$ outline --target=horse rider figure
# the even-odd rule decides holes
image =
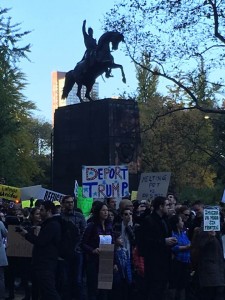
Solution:
[[[87,71],[87,68],[93,65],[95,58],[95,51],[97,47],[97,44],[96,39],[93,38],[93,30],[90,26],[90,28],[88,28],[88,34],[86,31],[86,20],[84,20],[83,23],[82,30],[84,38],[84,43],[86,47],[86,50],[84,55],[82,59],[82,61],[85,61],[85,71],[83,72]]]
[[[84,67],[83,74],[84,72],[85,74],[89,67],[92,67],[96,60],[96,54],[97,44],[96,39],[93,38],[93,30],[90,26],[88,29],[88,34],[86,31],[86,20],[83,21],[82,30],[84,38],[84,43],[86,47],[86,50],[84,55],[81,61],[84,62]],[[111,69],[107,69],[105,73],[106,78],[113,77],[111,74]]]

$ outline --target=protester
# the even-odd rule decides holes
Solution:
[[[64,258],[64,285],[61,281],[62,295],[62,299],[69,300],[73,298],[75,294],[78,300],[81,300],[84,292],[83,279],[83,252],[80,246],[81,241],[84,231],[86,227],[86,222],[84,217],[82,213],[75,211],[74,206],[74,200],[71,195],[63,196],[62,203],[62,211],[61,216],[64,221],[68,223],[67,229],[65,234],[68,234],[65,238],[68,240],[63,239],[62,243],[67,244],[68,250],[67,254]],[[69,247],[72,247],[71,252]],[[69,229],[70,231],[69,235],[68,233]]]
[[[185,292],[188,286],[190,279],[190,242],[185,231],[183,230],[184,226],[184,222],[182,220],[181,216],[175,215],[170,218],[170,223],[172,231],[172,236],[177,239],[177,244],[172,247],[173,256],[172,265],[172,270],[170,278],[170,290],[172,295],[171,300],[174,299],[185,300],[186,296]]]
[[[127,251],[128,252],[128,256],[131,260],[132,253],[132,249],[134,245],[135,241],[135,237],[133,227],[132,216],[133,214],[130,208],[124,208],[121,212],[121,222],[118,222],[114,224],[113,228],[113,232],[117,233],[117,234],[121,235],[123,246]]]
[[[86,261],[85,265],[86,267],[87,284],[88,300],[96,300],[99,293],[100,297],[104,294],[103,290],[98,290],[98,280],[99,258],[100,251],[101,236],[107,236],[107,238],[113,242],[112,231],[112,226],[108,219],[108,208],[103,202],[99,202],[95,204],[93,209],[92,222],[89,222],[83,236],[82,244],[82,248],[84,249]]]
[[[195,266],[199,281],[200,287],[200,300],[224,300],[224,288],[225,284],[224,269],[224,261],[223,252],[222,248],[219,234],[214,231],[205,231],[201,228],[197,228],[194,233],[192,245],[192,260]]]
[[[112,295],[112,299],[121,300],[125,300],[129,299],[129,291],[132,281],[131,261],[130,260],[129,254],[126,248],[125,247],[124,249],[122,236],[120,236],[117,232],[117,236],[115,239],[115,252],[114,269],[113,282]]]
[[[37,283],[35,278],[32,273],[32,262],[30,257],[22,257],[21,260],[21,270],[22,268],[21,276],[22,284],[24,288],[25,292],[25,297],[21,300],[30,300],[30,299],[32,295],[32,300],[38,300],[39,296],[39,291]],[[36,235],[40,234],[39,233],[41,222],[40,209],[37,207],[35,207],[30,210],[29,218],[23,221],[21,224],[28,232],[32,232]],[[29,282],[33,283],[32,284],[30,292],[30,286]]]
[[[21,226],[21,233],[28,241],[34,244],[32,256],[33,271],[39,286],[42,300],[60,300],[60,297],[56,289],[56,284],[55,280],[58,261],[59,251],[59,244],[61,240],[61,228],[60,224],[53,216],[55,212],[55,205],[50,201],[44,201],[40,207],[40,212],[41,218],[43,222],[38,236],[33,232],[29,232]]]
[[[108,208],[108,218],[109,222],[113,224],[114,220],[116,216],[115,210],[114,210],[110,208]]]
[[[203,216],[204,206],[203,204],[199,199],[192,204],[192,208],[195,215],[192,221],[188,234],[190,240],[192,240],[195,228],[201,227],[203,220]]]
[[[154,198],[153,205],[153,212],[145,218],[141,227],[142,233],[142,237],[141,246],[144,257],[144,263],[146,286],[149,300],[164,300],[169,279],[171,264],[171,248],[177,243],[177,239],[173,237],[170,229],[165,218],[167,216],[169,208],[169,201],[164,197],[159,197]]]

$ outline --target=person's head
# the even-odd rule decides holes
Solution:
[[[55,214],[61,214],[61,207],[62,209],[61,205],[57,204],[57,206],[55,203]]]
[[[192,206],[192,208],[196,214],[196,217],[202,217],[203,215],[204,207],[203,203],[199,200],[198,200],[194,202]]]
[[[15,212],[16,217],[21,221],[23,221],[25,218],[24,214],[22,209],[16,209]]]
[[[109,222],[113,223],[115,216],[115,211],[113,209],[109,208],[108,209],[108,218]]]
[[[116,199],[114,198],[107,198],[107,201],[106,202],[108,207],[114,209],[116,209]]]
[[[93,30],[90,26],[88,29],[88,35],[92,37],[93,37]]]
[[[133,211],[134,215],[140,216],[146,209],[147,208],[146,203],[147,201],[145,200],[141,200],[143,201],[136,201],[133,203],[134,209]]]
[[[132,222],[132,214],[133,214],[130,208],[124,208],[121,212],[122,221],[126,226],[131,220]]]
[[[68,213],[68,212],[72,212],[74,209],[74,200],[73,196],[69,195],[67,195],[62,198],[62,202],[61,202],[62,204],[63,212]]]
[[[43,221],[53,216],[54,213],[55,215],[55,206],[53,202],[49,201],[45,201],[41,204],[40,209],[40,214],[42,221]]]
[[[45,201],[42,199],[38,199],[36,200],[34,205],[36,206],[34,207],[39,207],[40,209],[41,204]]]
[[[120,203],[119,204],[119,208],[120,212],[126,208],[129,208],[132,212],[133,210],[133,206],[132,202],[128,199],[122,199]]]
[[[115,246],[118,247],[122,247],[123,245],[123,240],[121,234],[122,233],[115,233]]]
[[[181,231],[183,229],[184,223],[182,220],[181,216],[177,215],[173,215],[169,220],[171,227],[172,231],[177,232]]]
[[[169,193],[167,194],[167,198],[169,201],[170,208],[172,211],[172,208],[175,212],[176,200],[176,199],[173,193]]]
[[[153,211],[157,212],[160,216],[168,215],[169,209],[169,202],[167,198],[162,196],[157,196],[152,202]]]
[[[0,221],[5,222],[5,215],[1,210],[0,213]]]
[[[182,205],[178,211],[178,213],[181,217],[184,222],[187,222],[190,218],[191,212],[189,208],[187,206],[183,205],[183,207]]]
[[[39,207],[35,207],[31,209],[30,212],[29,218],[33,224],[37,224],[41,222],[40,209]]]
[[[93,221],[96,222],[101,222],[107,220],[108,216],[108,209],[107,205],[103,202],[97,201],[99,202],[95,201],[97,202],[93,208]]]

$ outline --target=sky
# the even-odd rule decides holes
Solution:
[[[20,23],[21,31],[29,30],[32,32],[23,39],[22,45],[31,44],[31,52],[28,56],[31,61],[22,60],[19,64],[20,69],[26,76],[28,84],[23,93],[27,98],[35,103],[38,109],[34,115],[51,122],[51,71],[68,71],[74,68],[77,62],[80,61],[85,51],[83,39],[82,29],[83,19],[87,21],[86,27],[92,27],[94,31],[94,36],[97,40],[104,32],[102,28],[104,14],[112,8],[116,0],[47,0],[32,1],[30,0],[1,0],[0,8],[11,8],[8,14],[12,19],[12,24]],[[136,81],[135,68],[129,57],[125,56],[123,45],[121,43],[118,50],[113,53],[115,62],[123,65],[127,80],[126,85],[122,81],[122,77],[119,69],[113,71],[114,78],[104,79],[98,77],[100,99],[107,98],[120,95],[123,91],[130,92],[134,91],[136,87]]]

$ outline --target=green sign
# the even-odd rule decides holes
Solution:
[[[85,217],[89,216],[90,215],[91,207],[92,209],[93,198],[84,198],[82,194],[82,187],[78,187],[78,192],[77,203],[77,207],[81,209]]]

